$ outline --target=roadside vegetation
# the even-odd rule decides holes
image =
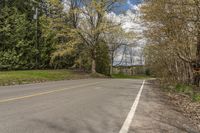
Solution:
[[[160,81],[161,85],[166,86],[173,86],[174,91],[178,91],[188,93],[193,93],[189,95],[194,99],[198,99],[200,88],[200,25],[200,13],[199,15],[200,7],[200,0],[182,0],[184,1],[176,0],[151,0],[142,6],[142,11],[144,15],[142,17],[145,22],[147,27],[147,31],[145,35],[148,40],[147,45],[144,51],[146,60],[146,64],[151,71]]]
[[[119,74],[114,74],[113,73],[112,78],[121,79],[149,79],[152,77],[145,75],[133,75]]]
[[[167,93],[166,93],[168,96],[171,102],[174,106],[178,107],[179,111],[180,111],[187,117],[199,128],[200,122],[200,94],[199,90],[196,86],[192,85],[188,85],[178,84],[175,86],[171,86],[163,87]]]
[[[197,87],[193,85],[186,85],[182,84],[178,84],[176,85],[172,86],[174,85],[162,86],[160,86],[166,90],[164,91],[167,91],[171,93],[174,93],[187,96],[191,98],[190,99],[194,102],[200,102],[200,93]]]
[[[141,7],[143,15],[142,18],[146,24],[147,32],[146,30],[145,35],[148,41],[144,51],[145,57],[145,62],[147,66],[151,71],[157,78],[159,82],[161,88],[165,88],[169,94],[171,98],[172,103],[175,103],[175,105],[180,107],[180,110],[184,112],[184,114],[194,121],[199,125],[200,123],[200,22],[200,0],[148,0]]]
[[[24,71],[10,71],[0,72],[0,86],[10,85],[23,84],[32,83],[36,83],[48,81],[69,80],[72,79],[76,79],[93,78],[105,78],[105,76],[101,74],[91,74],[83,72],[78,72],[70,70],[26,70]]]
[[[200,102],[200,91],[199,93],[197,89],[194,89],[197,87],[189,85],[177,84],[175,87],[175,91],[178,93],[180,93],[190,96],[194,102],[195,101]]]
[[[125,2],[125,0],[109,0],[111,1],[104,0],[98,1],[94,0],[90,1],[86,0],[30,0],[26,1],[22,0],[0,0],[0,56],[0,70],[26,70],[49,69],[67,69],[69,68],[78,69],[82,71],[96,73],[100,73],[106,75],[110,75],[115,51],[122,45],[127,38],[132,38],[134,37],[132,32],[126,33],[121,27],[120,22],[113,22],[111,18],[107,16],[109,12],[113,12],[117,7]],[[120,9],[117,13],[121,13]]]
[[[113,66],[115,57],[122,45],[125,50],[128,45],[135,37],[135,33],[132,31],[125,31],[122,27],[120,22],[113,21],[113,17],[108,14],[117,10],[118,13],[123,12],[123,9],[116,9],[127,1],[125,0],[103,0],[99,1],[93,0],[90,1],[86,0],[29,0],[25,2],[24,0],[0,0],[0,62],[0,85],[6,85],[28,83],[58,80],[79,78],[87,76],[92,77],[105,77],[104,75],[111,77],[113,73]],[[122,78],[143,79],[147,77],[143,76],[113,75],[114,78]],[[79,74],[72,71],[62,70],[64,69],[73,70],[83,72]],[[131,56],[131,61],[133,65],[133,57]]]

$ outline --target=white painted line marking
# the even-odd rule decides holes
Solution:
[[[121,131],[120,129],[119,133],[128,133],[130,126],[132,122],[133,118],[135,114],[135,112],[137,108],[139,102],[142,92],[145,82],[145,80],[144,80],[140,89],[134,102],[128,115],[122,127],[121,126]]]

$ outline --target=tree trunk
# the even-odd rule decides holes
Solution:
[[[111,63],[110,68],[110,74],[112,77],[113,71],[113,67]]]
[[[111,53],[111,59],[110,70],[110,74],[112,77],[113,71],[113,67],[114,55],[113,50]]]
[[[92,62],[91,66],[92,65],[91,67],[91,71],[93,74],[96,73],[96,47],[95,47],[91,50],[91,54],[92,58],[91,56],[92,60],[91,64]]]
[[[196,52],[197,59],[197,63],[199,63],[200,61],[200,31],[199,31],[197,39],[197,54]]]
[[[199,88],[200,82],[200,71],[199,73],[200,67],[200,27],[199,29],[200,25],[198,28],[199,28],[198,31],[197,41],[197,45],[196,60],[196,64],[194,70],[195,68],[194,72],[195,70],[194,77],[194,84],[198,86]]]
[[[189,84],[192,84],[193,82],[193,78],[194,80],[193,76],[194,77],[192,68],[192,64],[190,63],[188,63],[188,70],[189,80]]]
[[[95,59],[92,59],[92,64],[91,71],[93,74],[96,73],[96,63]]]

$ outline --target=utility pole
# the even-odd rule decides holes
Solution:
[[[36,20],[36,24],[35,37],[36,38],[35,43],[35,49],[38,50],[38,7],[36,7],[35,10],[34,19]],[[37,52],[35,60],[36,62],[36,68],[38,64],[38,54]]]
[[[128,75],[128,66],[127,53],[127,45],[124,46],[126,47],[125,50],[126,48],[125,55],[125,67],[126,75]]]

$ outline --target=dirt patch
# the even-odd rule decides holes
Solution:
[[[160,89],[163,94],[163,95],[167,96],[168,102],[170,104],[174,106],[176,110],[182,114],[184,116],[189,119],[192,124],[194,124],[195,128],[196,126],[199,131],[200,129],[200,102],[194,102],[191,97],[185,94],[173,92],[171,92],[161,89],[161,88],[157,81],[153,80],[155,81],[150,81],[155,88],[160,88]]]
[[[200,131],[200,102],[193,102],[189,96],[184,94],[179,94],[167,93],[168,96],[171,103],[179,108],[179,109],[183,114],[184,115],[192,121],[199,129]]]
[[[180,107],[176,105],[172,102],[173,100],[168,94],[160,89],[161,88],[157,86],[156,87],[154,83],[146,81],[139,104],[137,109],[134,118],[132,125],[130,129],[130,133],[200,133],[200,129],[198,129],[197,125],[195,125],[193,121],[184,115],[183,114]]]

